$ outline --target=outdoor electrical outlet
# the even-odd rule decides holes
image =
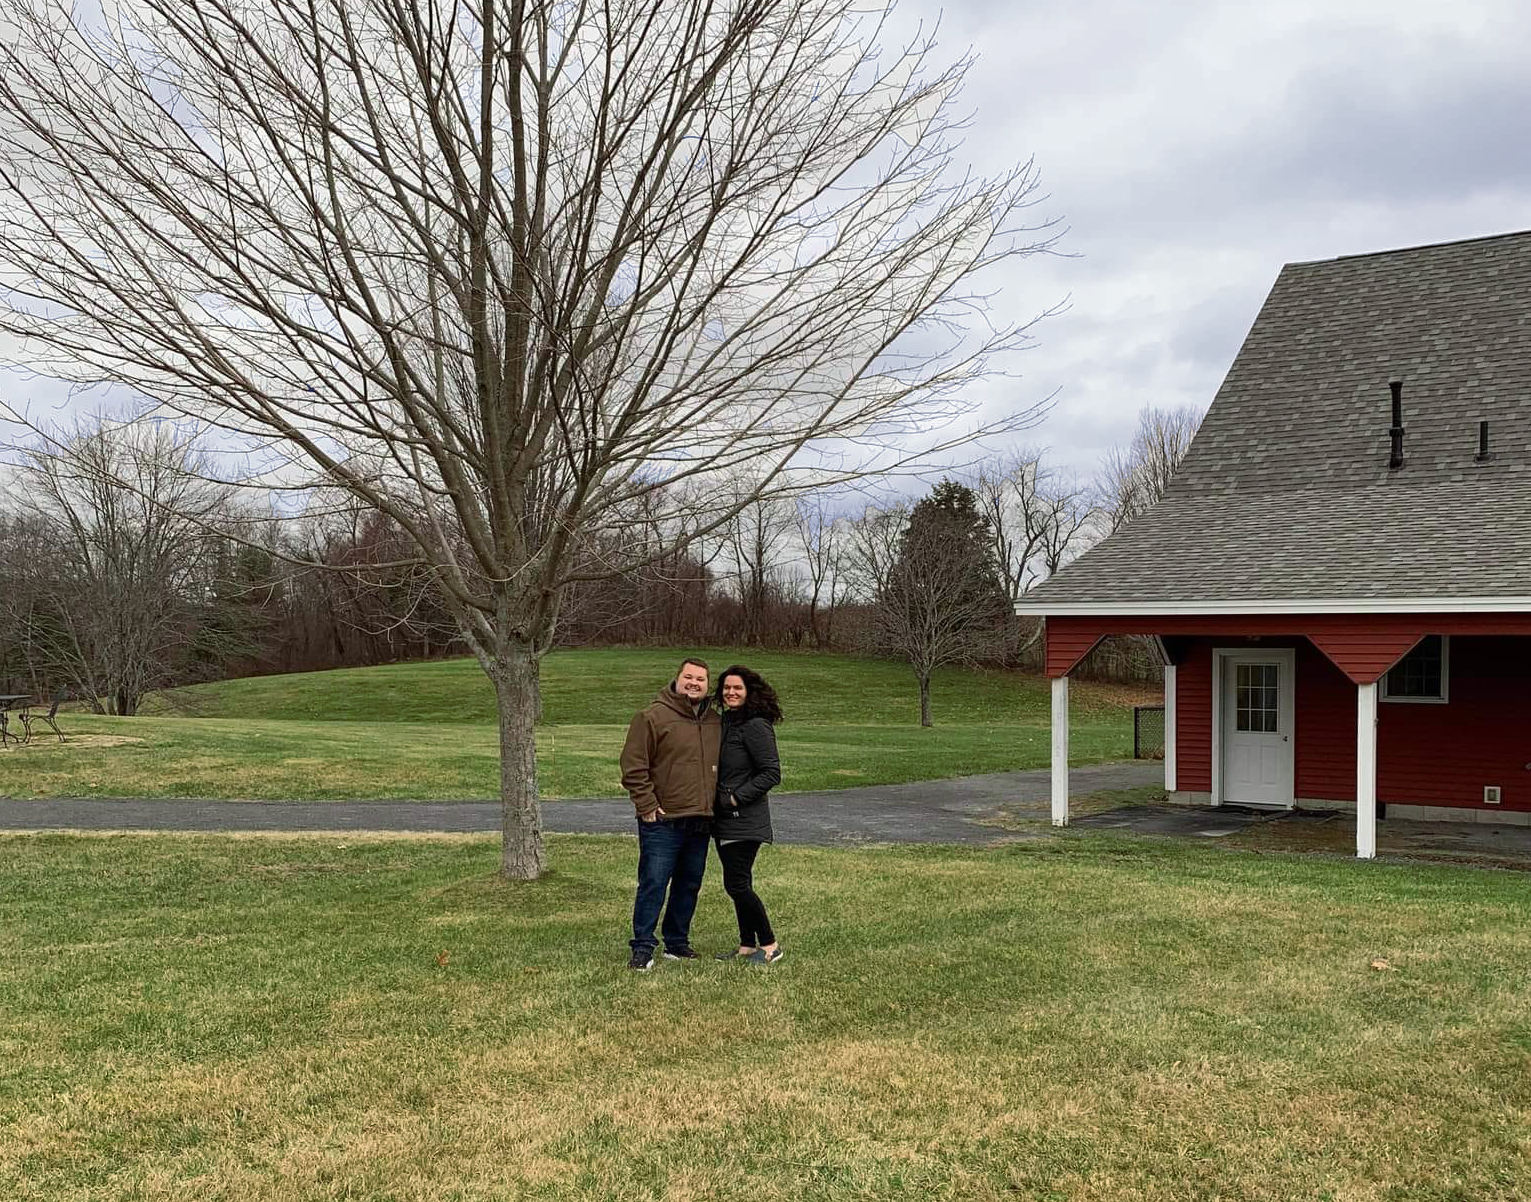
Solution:
[[[1483,792],[1483,800],[1485,804],[1500,804],[1501,798],[1501,791],[1499,786],[1489,785],[1485,785]]]

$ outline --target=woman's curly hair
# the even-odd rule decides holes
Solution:
[[[732,665],[719,674],[715,695],[717,703],[725,712],[729,712],[723,701],[723,683],[729,676],[738,676],[743,682],[746,689],[745,703],[736,711],[745,717],[762,716],[773,725],[779,723],[783,716],[776,691],[756,672],[741,665]]]

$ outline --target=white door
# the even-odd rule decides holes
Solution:
[[[1221,801],[1245,805],[1290,807],[1294,802],[1293,771],[1293,652],[1231,653],[1224,654],[1220,693],[1221,723]]]

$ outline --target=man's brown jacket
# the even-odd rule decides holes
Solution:
[[[667,818],[712,815],[716,787],[721,728],[719,718],[706,698],[699,714],[697,706],[667,685],[652,704],[637,714],[631,722],[620,760],[623,787],[628,791],[640,818],[662,807]]]

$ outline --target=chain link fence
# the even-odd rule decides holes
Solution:
[[[1161,705],[1139,705],[1133,707],[1133,742],[1135,759],[1163,760],[1165,753],[1165,707]]]

